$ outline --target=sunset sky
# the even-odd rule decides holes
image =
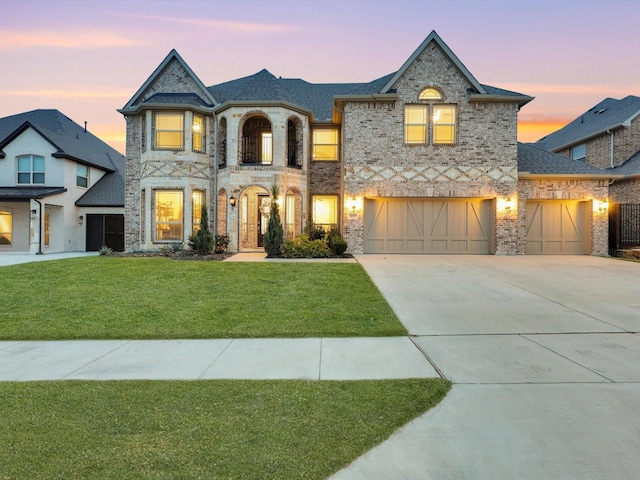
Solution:
[[[537,97],[519,112],[519,141],[534,141],[564,125],[606,97],[622,98],[628,95],[640,95],[640,1],[636,0],[486,0],[409,0],[181,1],[1,0],[0,57],[3,67],[0,77],[0,117],[40,108],[56,108],[82,126],[86,120],[90,131],[124,154],[125,122],[116,109],[123,107],[173,47],[207,86],[256,73],[264,67],[276,76],[302,78],[312,83],[367,82],[397,70],[432,30],[436,31],[479,82]]]

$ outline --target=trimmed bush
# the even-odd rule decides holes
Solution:
[[[348,245],[346,241],[337,229],[332,229],[329,233],[327,237],[327,245],[334,255],[338,256],[342,256],[347,249]]]
[[[282,249],[282,256],[285,258],[324,258],[331,257],[332,253],[324,240],[317,239],[315,240],[310,240],[307,234],[302,234],[297,236],[293,241],[289,240],[283,242]]]

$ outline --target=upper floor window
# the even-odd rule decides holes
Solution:
[[[87,188],[88,186],[89,168],[84,165],[77,165],[76,172],[76,186],[83,188]]]
[[[338,161],[338,129],[315,129],[313,132],[313,137],[312,160],[317,161]]]
[[[456,105],[446,104],[435,104],[431,105],[405,105],[405,143],[410,144],[424,144],[428,143],[429,135],[431,129],[431,140],[433,144],[454,144],[456,140],[456,123],[457,109]]]
[[[433,87],[428,87],[421,91],[419,95],[419,99],[422,100],[442,100],[442,95],[439,90]]]
[[[577,160],[585,160],[586,156],[586,144],[582,144],[574,146],[571,150],[571,158]]]
[[[192,134],[193,152],[205,152],[205,124],[203,116],[193,114],[192,130]]]
[[[184,150],[184,113],[165,112],[167,113],[155,113],[155,148],[159,149]]]
[[[272,164],[273,158],[273,139],[271,123],[266,117],[258,116],[254,116],[246,120],[242,128],[242,164],[258,164],[267,165]]]
[[[433,144],[455,144],[456,124],[456,105],[443,105],[437,104],[433,106]]]
[[[17,158],[17,184],[44,184],[45,180],[44,157],[36,155],[24,155]]]
[[[9,211],[4,211],[0,210],[0,245],[12,245],[12,213]]]

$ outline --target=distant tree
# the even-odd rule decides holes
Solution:
[[[270,208],[270,214],[267,229],[264,238],[264,248],[268,258],[273,258],[281,256],[284,239],[284,234],[277,201],[279,193],[279,187],[274,184],[271,189],[272,197]]]

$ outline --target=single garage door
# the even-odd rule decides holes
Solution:
[[[569,201],[527,201],[526,235],[526,254],[584,254],[587,246],[585,229],[589,202]]]
[[[405,253],[428,254],[489,254],[491,249],[491,236],[492,200],[475,199],[402,199],[381,198],[377,199],[365,199],[364,212],[364,253]]]

